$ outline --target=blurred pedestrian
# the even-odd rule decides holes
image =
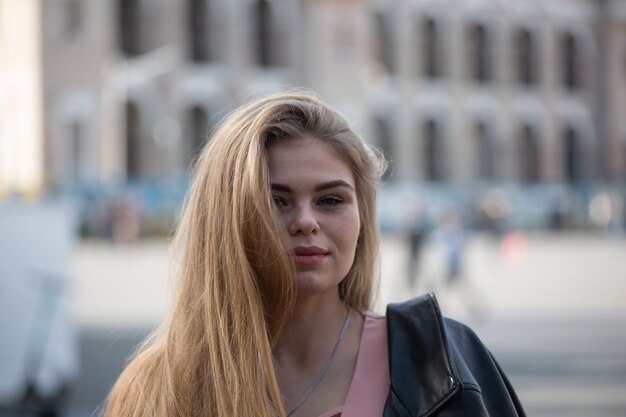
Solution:
[[[407,282],[410,288],[417,288],[420,269],[419,267],[422,256],[423,248],[431,230],[431,225],[426,215],[418,211],[412,220],[409,227],[407,237],[408,251],[407,274]]]
[[[135,193],[131,191],[123,191],[114,201],[112,207],[112,238],[114,243],[129,243],[136,242],[141,237],[142,229],[142,203],[140,197]]]
[[[439,231],[444,251],[445,267],[445,277],[448,285],[454,284],[460,279],[462,272],[464,253],[466,242],[466,232],[461,218],[456,211],[450,210],[443,214],[440,224]]]
[[[106,415],[118,417],[213,416],[221,417],[318,416],[355,416],[366,417],[422,415],[523,417],[524,413],[513,391],[497,363],[471,330],[459,323],[441,317],[434,295],[428,294],[405,303],[388,306],[386,317],[371,312],[378,247],[375,195],[385,165],[380,153],[367,145],[340,116],[312,94],[295,91],[254,100],[230,114],[201,153],[177,241],[182,246],[177,296],[171,318],[160,332],[132,360],[115,385],[107,402]]]
[[[499,188],[493,188],[486,193],[482,198],[480,202],[481,224],[489,233],[499,241],[506,232],[506,221],[512,209],[511,206],[512,204],[510,198],[505,191]]]
[[[606,236],[619,236],[623,234],[623,226],[622,222],[624,209],[624,201],[619,194],[612,190],[601,190],[593,196],[589,204],[589,217],[594,226]]]

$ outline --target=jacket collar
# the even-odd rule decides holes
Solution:
[[[451,356],[439,307],[433,292],[429,293],[403,303],[388,305],[386,314],[388,330],[389,364],[391,379],[391,390],[387,401],[385,415],[388,415],[387,408],[393,408],[394,415],[407,416],[430,416],[461,388],[459,375]]]

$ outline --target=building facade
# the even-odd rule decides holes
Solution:
[[[398,2],[398,8],[390,9],[381,1],[378,19],[392,22],[377,28],[385,46],[381,48],[380,61],[386,64],[385,84],[373,94],[373,103],[386,97],[389,103],[377,123],[394,127],[390,140],[383,140],[385,134],[375,135],[383,148],[390,142],[388,153],[397,163],[396,176],[401,179],[415,179],[429,181],[511,181],[521,183],[562,183],[574,185],[590,181],[623,179],[626,173],[624,166],[624,117],[619,116],[618,98],[624,95],[625,66],[623,36],[618,33],[624,25],[623,3],[619,2],[601,4],[593,1],[541,1],[515,2],[486,0],[461,2],[431,1]],[[601,85],[609,79],[611,87],[603,89]],[[612,126],[611,134],[603,129]]]
[[[99,183],[183,175],[210,130],[228,111],[251,97],[292,87],[310,87],[349,117],[367,140],[382,148],[392,164],[386,181],[456,184],[501,182],[576,185],[600,181],[623,182],[626,176],[626,3],[618,0],[436,0],[343,0],[339,1],[285,0],[119,0],[103,2],[95,0],[30,0],[41,26],[42,174],[45,185],[62,188],[82,183]]]

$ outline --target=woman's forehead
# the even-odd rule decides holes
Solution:
[[[271,181],[285,181],[290,182],[308,179],[318,179],[322,181],[331,181],[337,179],[342,179],[354,187],[354,180],[352,171],[342,155],[331,145],[319,139],[311,137],[281,140],[273,143],[268,147],[268,156]]]

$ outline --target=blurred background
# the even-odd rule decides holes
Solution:
[[[379,218],[383,236],[380,293],[376,310],[383,311],[386,303],[435,290],[445,314],[469,323],[487,343],[511,378],[530,416],[626,416],[626,43],[626,0],[344,0],[338,1],[288,0],[0,0],[0,416],[88,416],[96,414],[132,349],[162,320],[168,305],[169,239],[179,217],[189,179],[190,165],[215,126],[231,110],[250,98],[292,87],[309,87],[350,119],[366,140],[382,149],[391,163],[379,193]]]

